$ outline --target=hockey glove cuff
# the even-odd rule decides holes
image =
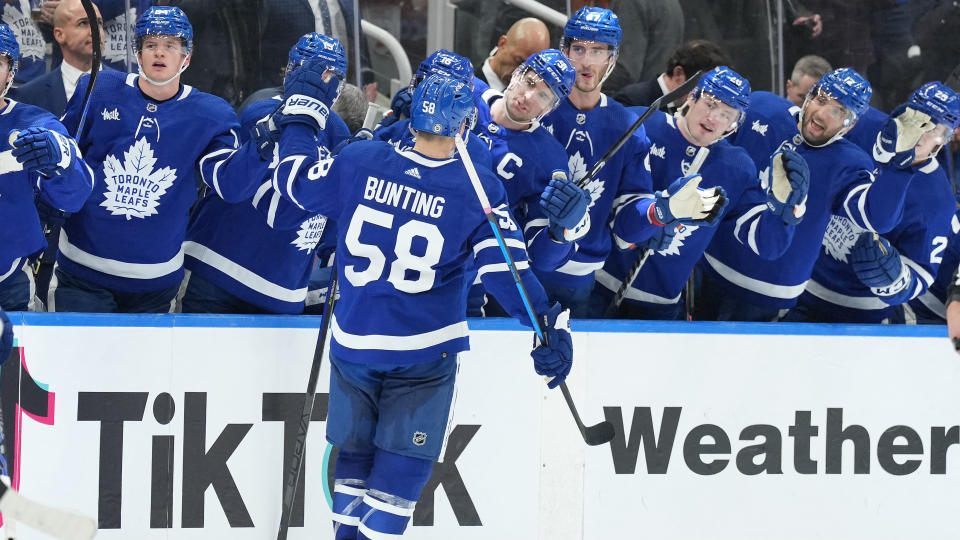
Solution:
[[[48,178],[59,175],[72,166],[76,159],[80,157],[80,153],[75,141],[71,138],[54,131],[39,127],[30,127],[18,133],[12,143],[13,149],[12,153],[23,166],[24,170],[37,172]]]
[[[554,303],[546,313],[540,315],[540,323],[549,345],[540,344],[531,353],[534,363],[535,372],[548,378],[548,388],[554,388],[564,381],[571,369],[573,356],[572,339],[569,329],[569,310],[562,310],[560,303]]]
[[[590,194],[568,178],[566,172],[559,170],[555,170],[550,181],[540,197],[539,205],[549,219],[549,231],[551,236],[555,241],[563,243],[570,242],[583,237],[589,231],[590,223],[588,209],[592,199]]]
[[[851,265],[860,281],[865,285],[876,295],[882,297],[895,297],[904,293],[910,294],[913,283],[913,275],[908,266],[903,263],[898,250],[889,243],[885,238],[876,236],[872,233],[862,233],[851,250],[850,255]]]
[[[782,217],[786,225],[794,225],[800,222],[805,213],[807,197],[809,190],[809,169],[805,159],[796,152],[789,149],[785,149],[772,154],[769,170],[769,180],[766,192],[767,206],[771,212]]]

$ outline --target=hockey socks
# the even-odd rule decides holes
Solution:
[[[371,540],[384,540],[398,538],[405,530],[413,514],[415,505],[424,486],[432,473],[433,461],[405,456],[382,450],[377,450],[373,468],[367,482],[368,489],[360,509],[361,516],[358,539]]]
[[[332,500],[332,505],[334,536],[335,540],[352,540],[357,538],[361,514],[361,504],[367,491],[366,480],[373,466],[374,454],[351,452],[339,450],[335,467],[335,482]]]

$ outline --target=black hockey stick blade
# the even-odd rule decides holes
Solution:
[[[647,109],[620,137],[603,156],[603,157],[594,164],[584,177],[577,182],[579,187],[583,188],[596,176],[606,163],[626,142],[634,133],[655,111],[659,110],[662,103],[670,103],[687,94],[692,90],[699,80],[703,70],[700,70],[675,89],[654,101]]]
[[[307,434],[312,415],[322,358],[332,320],[332,313],[336,303],[336,294],[338,283],[336,263],[334,263],[328,287],[326,307],[321,318],[321,324],[312,362],[300,420],[293,448],[293,454],[286,470],[282,496],[281,517],[276,540],[286,540],[292,512],[293,503],[297,490],[301,473]]]
[[[581,419],[573,400],[572,396],[565,381],[560,383],[559,387],[575,420],[577,426],[585,443],[590,446],[595,446],[605,444],[611,441],[615,435],[615,430],[613,424],[608,421],[603,421],[591,426],[585,426]]]

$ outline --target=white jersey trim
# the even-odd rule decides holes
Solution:
[[[807,285],[808,281],[802,283],[797,285],[781,285],[770,283],[752,278],[742,274],[726,265],[708,254],[704,253],[704,258],[713,269],[723,278],[740,287],[765,296],[783,299],[793,299],[799,296],[804,290]]]
[[[477,279],[478,280],[485,274],[491,272],[509,272],[511,267],[505,262],[503,263],[498,263],[481,266],[478,270]],[[517,271],[529,268],[529,261],[519,261],[515,263]]]
[[[156,263],[133,263],[100,257],[87,252],[70,243],[66,232],[61,228],[59,243],[59,252],[73,262],[99,272],[119,277],[137,279],[154,279],[166,276],[181,269],[183,265],[184,251],[182,246],[178,253],[168,261]]]
[[[377,334],[366,335],[350,334],[341,329],[334,314],[331,326],[334,338],[341,345],[348,348],[360,350],[411,351],[423,349],[437,345],[456,339],[468,336],[468,326],[465,320],[428,332],[404,336],[376,335]]]
[[[829,289],[812,279],[807,284],[806,290],[813,295],[827,302],[849,308],[861,310],[882,310],[891,306],[875,296],[865,297],[861,297],[845,295]]]
[[[270,281],[203,245],[192,241],[187,241],[183,243],[184,253],[205,264],[214,268],[248,288],[263,295],[285,302],[304,302],[307,294],[307,287],[296,289],[291,289],[281,286]]]
[[[562,273],[570,275],[585,276],[590,274],[603,267],[605,261],[589,262],[583,262],[571,260],[559,267],[556,271]]]
[[[627,287],[624,297],[628,299],[652,304],[671,305],[678,303],[681,297],[680,293],[674,298],[668,298],[646,292],[631,286]],[[618,291],[622,281],[601,269],[596,272],[596,281],[601,285],[612,292]]]
[[[924,268],[909,258],[901,254],[901,261],[918,274],[928,287],[933,285],[935,278]]]
[[[487,248],[496,247],[499,249],[499,242],[495,239],[490,239],[484,240],[474,245],[473,249],[474,255],[478,254],[482,250]],[[505,244],[509,247],[525,250],[526,246],[523,241],[511,238],[505,238]]]
[[[2,275],[0,275],[0,282],[2,282],[12,275],[12,274],[19,269],[23,261],[23,258],[16,258],[8,271],[7,271]]]
[[[421,155],[411,150],[401,150],[395,146],[395,151],[399,154],[421,165],[432,168],[440,167],[455,161],[453,158],[442,160],[436,160]]]
[[[946,308],[943,302],[932,293],[928,291],[916,299],[928,309],[933,312],[941,318],[946,320]]]

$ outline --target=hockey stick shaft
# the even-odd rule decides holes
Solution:
[[[594,178],[618,150],[632,137],[635,132],[654,112],[658,111],[662,103],[670,103],[687,94],[692,90],[699,80],[702,71],[697,71],[694,75],[672,91],[655,100],[620,137],[577,183],[579,187],[583,188]]]
[[[472,185],[500,249],[509,268],[533,328],[543,345],[548,346],[546,334],[540,325],[509,249],[496,222],[489,200],[481,184],[472,160],[469,155],[464,140],[459,137],[455,137],[456,145]],[[590,445],[603,444],[613,438],[613,427],[606,422],[588,428],[583,422],[565,381],[559,384],[566,403],[585,442]]]
[[[322,358],[332,321],[334,307],[336,303],[338,282],[337,267],[334,261],[328,286],[326,307],[321,318],[321,324],[312,362],[299,425],[293,447],[293,453],[286,472],[283,489],[281,515],[277,538],[279,540],[286,540],[295,496],[297,490],[302,467],[307,435],[312,415]]]
[[[101,64],[102,54],[102,37],[100,33],[100,29],[99,18],[91,0],[81,0],[82,6],[86,15],[91,34],[92,48],[92,58],[90,76],[81,107],[81,114],[75,134],[75,139],[79,141],[84,127],[89,107],[89,99],[92,93]]]
[[[645,248],[635,261],[617,290],[614,297],[605,310],[605,317],[610,317],[614,315],[620,307],[629,287],[637,277],[654,250]],[[700,147],[685,175],[692,175],[698,173],[710,151],[708,146]],[[664,225],[667,226],[675,226],[673,225]]]

